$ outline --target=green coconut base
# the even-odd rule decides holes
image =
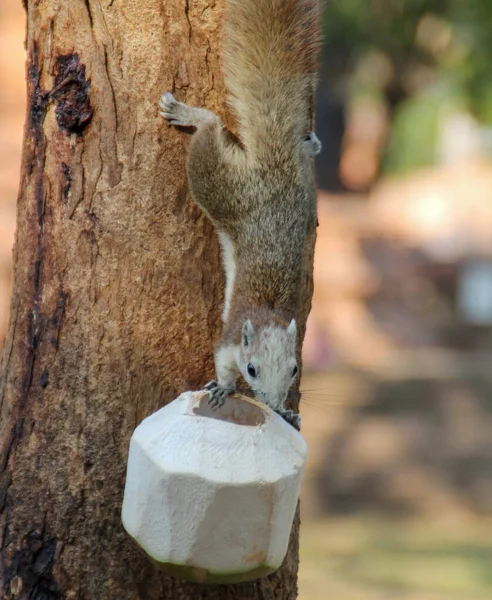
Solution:
[[[276,571],[279,567],[273,567],[270,565],[263,564],[247,571],[235,572],[213,572],[206,569],[188,565],[181,565],[173,563],[166,563],[160,562],[147,553],[136,541],[131,535],[130,537],[140,551],[150,560],[155,567],[172,577],[186,581],[203,584],[229,584],[246,582],[261,578]]]
[[[175,578],[187,581],[203,584],[228,584],[239,583],[254,580],[265,576],[275,571],[277,569],[267,565],[261,565],[253,569],[244,572],[224,573],[212,572],[208,570],[196,567],[169,563],[160,563],[149,557],[152,562],[158,569]]]

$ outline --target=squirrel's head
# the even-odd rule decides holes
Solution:
[[[295,380],[298,372],[298,368],[296,356],[296,340],[297,334],[296,323],[294,318],[287,327],[271,326],[256,330],[250,320],[245,321],[242,330],[239,367],[243,377],[259,399],[276,411],[283,409],[289,389]]]

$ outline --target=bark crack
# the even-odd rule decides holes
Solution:
[[[37,47],[35,43],[32,50],[29,71],[29,77],[33,87],[31,95],[30,120],[32,134],[35,142],[36,152],[35,181],[34,185],[36,206],[37,234],[33,279],[33,306],[29,313],[27,326],[28,356],[26,361],[27,365],[22,383],[22,394],[19,404],[19,415],[23,415],[32,381],[36,352],[40,341],[41,321],[39,311],[39,307],[41,296],[41,286],[43,251],[43,240],[45,205],[44,174],[46,155],[46,139],[43,132],[43,127],[48,99],[47,95],[43,93],[40,84],[40,72],[38,61]]]
[[[189,15],[189,0],[185,0],[185,6],[184,11],[185,9],[185,14],[188,25],[188,42],[191,42],[192,32],[192,26]]]
[[[90,5],[90,0],[84,0],[85,5],[87,9],[88,16],[89,18],[91,30],[93,30],[93,19],[91,10]]]
[[[116,130],[118,129],[118,113],[115,93],[113,85],[111,79],[109,71],[108,54],[106,45],[102,44],[104,56],[104,63],[107,76],[111,92],[112,101],[114,109],[115,120]]]

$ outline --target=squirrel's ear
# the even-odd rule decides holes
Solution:
[[[295,339],[296,337],[297,332],[296,323],[295,319],[292,319],[287,329],[287,333]]]
[[[248,319],[243,325],[242,334],[242,339],[244,347],[250,346],[254,338],[255,334],[255,330],[251,320]]]

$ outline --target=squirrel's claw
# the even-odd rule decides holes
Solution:
[[[171,125],[184,126],[190,125],[183,118],[187,108],[184,104],[177,101],[173,94],[167,90],[161,97],[159,104],[160,110],[160,115],[168,121]]]
[[[291,410],[287,410],[278,413],[284,420],[292,426],[299,432],[301,428],[301,419],[300,415]]]
[[[174,96],[171,92],[168,91],[162,94],[159,105],[163,112],[171,113],[175,108],[178,103]]]
[[[219,385],[215,379],[205,385],[204,389],[209,392],[209,405],[213,408],[219,408],[223,406],[227,397],[232,391]]]

